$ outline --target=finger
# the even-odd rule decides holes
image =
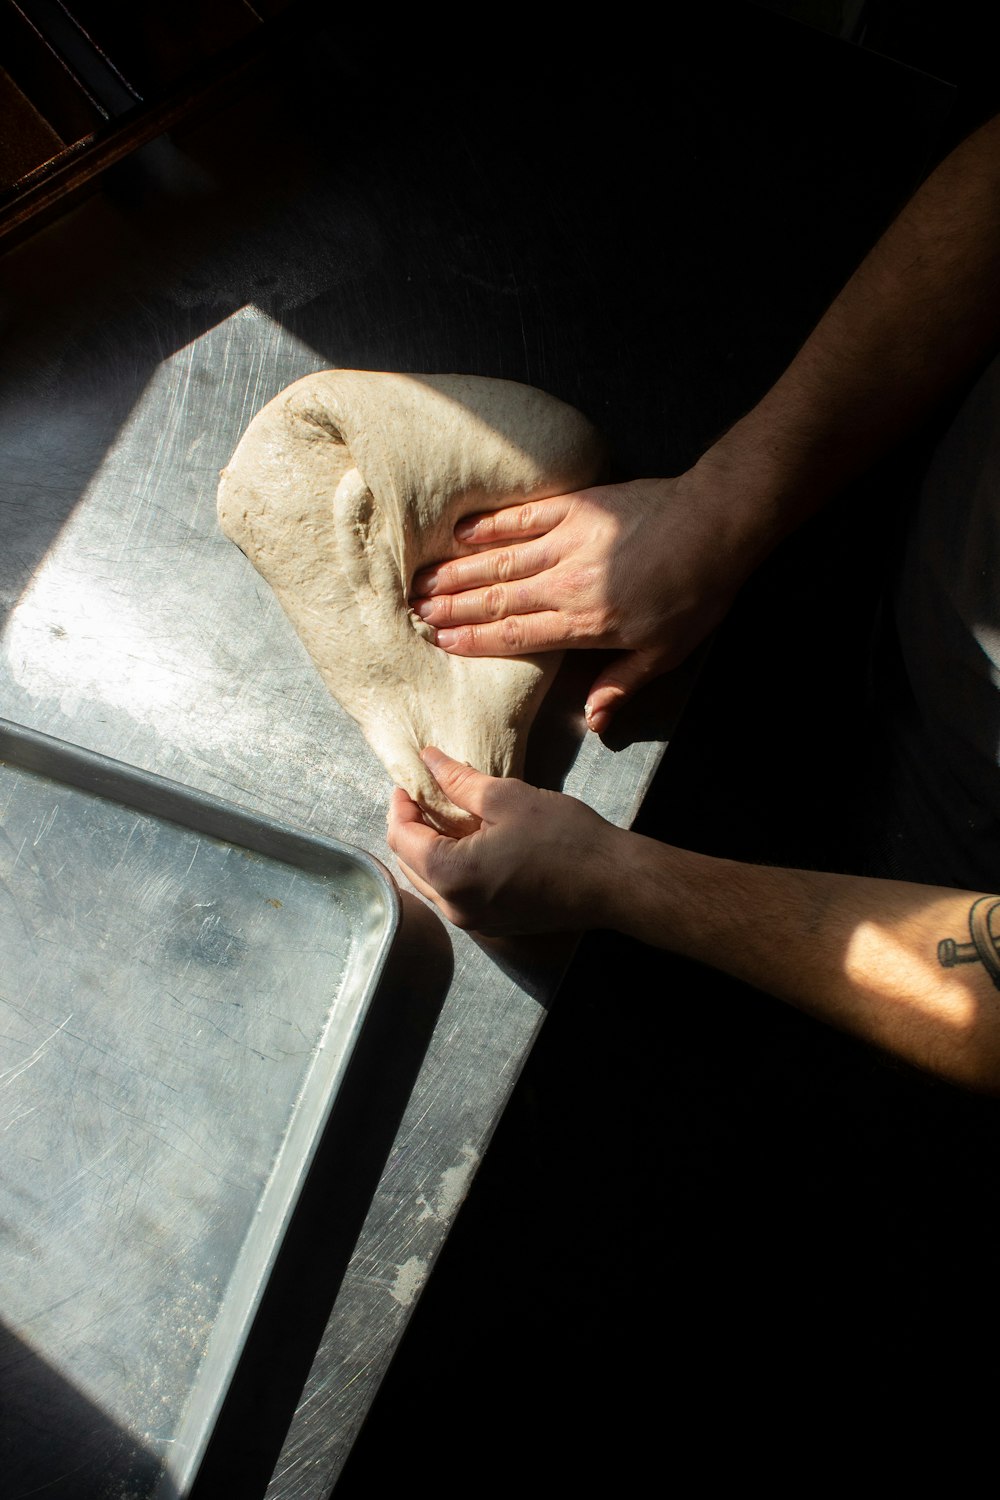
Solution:
[[[437,629],[495,622],[512,615],[536,613],[551,608],[552,600],[544,598],[538,584],[530,580],[506,585],[495,584],[488,588],[416,601],[413,610],[421,619]]]
[[[564,518],[572,504],[573,495],[561,495],[501,508],[491,512],[474,514],[460,519],[453,530],[457,540],[476,545],[494,545],[498,542],[524,540],[539,536],[550,530]]]
[[[410,591],[412,599],[420,599],[434,595],[453,594],[493,584],[528,578],[550,567],[555,560],[552,548],[544,539],[494,551],[485,551],[439,563],[418,571],[413,578]]]
[[[445,795],[457,806],[482,820],[484,816],[484,806],[495,780],[470,766],[452,758],[436,747],[428,746],[421,753],[421,758]]]
[[[395,788],[390,803],[387,824],[387,839],[390,847],[397,854],[422,867],[426,867],[427,862],[439,842],[448,841],[446,837],[424,822],[419,805],[402,789]]]
[[[421,821],[421,813],[419,805],[402,787],[395,787],[391,795],[387,819],[389,826],[398,825],[408,822]]]
[[[526,615],[510,615],[498,622],[444,628],[436,631],[434,643],[451,654],[470,657],[499,656],[514,656],[567,648],[580,644],[569,627],[566,617],[554,610]]]
[[[645,684],[667,669],[663,653],[632,651],[621,656],[595,679],[589,692],[585,708],[585,718],[589,729],[601,735],[608,728],[619,709]]]
[[[397,866],[412,886],[423,895],[438,904],[440,899],[432,886],[411,866],[405,860],[401,855],[397,854]]]

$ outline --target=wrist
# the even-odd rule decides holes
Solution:
[[[651,945],[684,952],[689,944],[687,907],[698,902],[690,887],[700,885],[699,871],[694,866],[705,858],[609,824],[605,846],[600,855],[600,877],[589,916],[591,925],[613,930]]]
[[[798,497],[790,479],[763,442],[758,443],[752,434],[741,435],[735,428],[712,445],[678,481],[679,492],[699,514],[710,516],[715,543],[731,560],[743,583],[795,524],[792,514],[799,510]]]
[[[859,447],[840,422],[831,418],[819,395],[810,398],[804,378],[786,373],[762,400],[709,447],[685,477],[694,493],[703,494],[714,491],[724,502],[722,521],[748,558],[748,574],[791,532],[817,512],[859,468]]]

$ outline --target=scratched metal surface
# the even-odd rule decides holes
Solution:
[[[0,1116],[5,1158],[0,1185],[0,1279],[4,1333],[0,1394],[5,1416],[4,1494],[65,1493],[65,1445],[78,1494],[168,1497],[188,1492],[324,1123],[333,1105],[397,927],[397,894],[384,872],[349,848],[235,817],[218,802],[209,807],[105,759],[84,757],[0,723],[0,950],[5,954],[0,1014]],[[37,1443],[24,1420],[41,1393],[40,1366],[75,1393],[75,1415],[60,1411],[58,1439]]]
[[[53,388],[42,410],[9,398],[4,414],[8,476],[4,528],[25,533],[37,562],[9,607],[3,630],[0,714],[21,723],[360,847],[392,864],[383,833],[389,782],[355,726],[326,691],[269,590],[215,526],[214,482],[250,415],[292,379],[327,362],[265,314],[248,305],[154,366],[90,475],[77,468],[77,437],[117,371],[98,362],[83,390],[72,378]],[[558,978],[558,963],[507,954],[502,964],[466,934],[450,933],[455,972],[325,1345],[321,1391],[309,1391],[311,1425],[300,1433],[274,1493],[313,1493],[293,1476],[304,1464],[311,1475],[318,1435],[342,1457],[469,1182]],[[39,1273],[73,1305],[38,1333],[36,1347],[74,1381],[77,1365],[67,1352],[73,1330],[91,1320],[107,1288],[82,1281],[79,1239],[106,1222],[127,1281],[147,1267],[147,1233],[121,1205],[151,1158],[149,1129],[119,1136],[120,1161],[105,1164],[119,1196],[94,1193],[88,1216],[39,1220]],[[208,1323],[213,1288],[194,1270],[181,1269],[167,1244],[163,1285],[148,1288],[123,1360],[113,1319],[105,1319],[83,1390],[153,1446],[173,1432],[144,1406],[162,1351],[158,1309],[178,1300],[177,1276],[189,1287],[191,1328]],[[10,1079],[33,1058],[31,1082],[57,1094],[69,1074],[89,1088],[78,1053],[95,1060],[108,1017],[82,1042],[72,1028],[80,1003],[32,993],[33,973],[15,965],[6,982],[18,1022]],[[659,757],[661,742],[648,738],[615,755],[592,737],[577,745],[562,784],[614,820],[629,822]],[[102,1065],[110,1074],[98,1113],[128,1112],[131,1079],[143,1074],[164,1105],[177,1100],[153,1019]],[[11,1088],[7,1096],[31,1151],[65,1160],[67,1207],[77,1171],[89,1171],[72,1140],[72,1117],[50,1116],[41,1135],[35,1095]],[[153,847],[143,868],[126,868],[109,899],[130,918],[138,901],[154,927],[163,919],[153,889],[167,908],[176,901],[170,865],[182,856]],[[97,852],[84,842],[62,858],[68,884],[49,891],[52,941],[64,944],[94,871],[82,854]],[[199,1142],[206,1184],[225,1180],[243,1133],[232,1141]],[[7,826],[5,848],[37,843],[50,809],[30,805],[25,826]],[[131,958],[118,971],[111,1006],[146,976],[145,959]],[[222,1117],[251,1081],[240,1072],[221,1082],[218,1105]],[[70,988],[78,988],[91,957],[85,942],[71,958]],[[2,936],[9,955],[23,951],[14,926]],[[216,900],[213,872],[205,872],[204,900]],[[143,984],[131,1002],[146,1011],[150,999]],[[182,1240],[198,1237],[192,1224],[177,1224]],[[253,1175],[236,1190],[251,1202]],[[187,1106],[166,1130],[182,1132]],[[172,1142],[157,1169],[169,1173]],[[34,1280],[24,1294],[45,1301]],[[17,1332],[19,1306],[6,1307]],[[32,520],[47,535],[36,546]],[[301,1018],[311,1034],[318,1017]]]
[[[156,143],[109,189],[10,254],[0,266],[0,315],[8,354],[0,388],[3,553],[0,557],[0,715],[249,809],[358,846],[393,866],[384,838],[389,782],[357,728],[329,695],[270,591],[215,525],[216,478],[252,414],[293,379],[329,365],[507,374],[573,395],[572,383],[494,357],[504,331],[457,303],[456,321],[431,316],[456,254],[472,262],[463,297],[478,279],[506,318],[512,305],[488,235],[456,242],[448,188],[439,202],[418,182],[419,222],[406,244],[417,243],[424,285],[394,239],[403,171],[390,158],[380,178],[351,165],[337,173],[264,92],[175,141]],[[334,1480],[472,1177],[572,949],[569,943],[488,945],[436,923],[435,939],[449,950],[435,1021],[268,1494],[285,1497],[325,1494]],[[641,802],[687,689],[683,678],[633,718],[629,738],[614,749],[583,733],[579,709],[588,663],[574,660],[554,689],[532,733],[530,774],[583,798],[609,819],[627,825]],[[79,1059],[55,996],[34,1012],[18,994],[21,1062],[38,1048],[50,1088],[59,1092]],[[156,1034],[141,1029],[118,1060],[107,1060],[109,1110],[128,1076],[145,1070],[153,1091],[168,1089]],[[71,1239],[47,1249],[74,1326],[87,1320]],[[120,1359],[106,1381],[143,1381],[157,1352],[152,1335],[123,1375]],[[69,904],[81,898],[76,885],[61,895],[51,918],[62,942]],[[73,1160],[73,1144],[51,1123],[45,1145]],[[261,148],[250,173],[245,143],[249,135]],[[114,900],[128,907],[136,894],[125,881]]]

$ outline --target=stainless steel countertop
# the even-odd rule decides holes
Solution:
[[[543,62],[515,23],[496,22],[495,62],[452,34],[445,65],[370,38],[338,22],[313,30],[247,80],[243,94],[141,151],[106,177],[98,193],[0,259],[0,510],[0,715],[261,813],[357,845],[393,866],[384,838],[388,780],[356,728],[329,696],[266,586],[215,526],[216,477],[251,415],[293,378],[325,366],[477,374],[527,381],[579,407],[606,433],[620,476],[677,473],[771,381],[924,165],[947,101],[913,74],[885,94],[886,61],[843,51],[742,5],[671,21],[670,45],[652,48],[629,26],[618,41],[560,37],[558,55]],[[328,1178],[308,1183],[310,1275],[289,1305],[315,1324],[296,1347],[250,1341],[255,1363],[235,1441],[260,1448],[260,1464],[240,1492],[287,1499],[328,1495],[470,1183],[572,952],[571,939],[488,944],[445,927],[418,897],[404,894],[403,942],[365,1058],[363,1086],[333,1138],[334,1210],[322,1217]],[[633,705],[611,746],[583,733],[580,708],[593,657],[569,656],[531,734],[528,777],[572,792],[621,825],[636,813],[689,689],[684,673],[653,686]],[[810,277],[787,275],[806,256]],[[817,153],[840,166],[817,172]]]
[[[478,276],[505,318],[513,304],[509,268],[489,264],[504,249],[505,223],[456,244],[449,195],[419,190],[407,244],[419,257],[400,260],[386,194],[400,169],[390,152],[374,166],[348,154],[335,167],[266,92],[141,153],[99,192],[0,262],[0,312],[6,356],[0,403],[3,533],[0,716],[251,809],[358,846],[395,867],[384,838],[389,781],[355,725],[328,693],[268,588],[215,524],[216,479],[251,416],[291,380],[327,366],[465,370],[558,385],[553,365],[513,362],[491,345],[504,335],[468,301]],[[569,939],[489,944],[445,926],[425,909],[417,941],[435,948],[436,1018],[267,1493],[282,1498],[328,1493],[479,1163],[574,946]],[[617,749],[584,732],[580,710],[591,659],[572,657],[532,730],[529,775],[578,796],[622,826],[635,816],[686,691],[685,678],[666,683],[638,707]],[[424,982],[395,975],[392,1003],[407,1015],[407,990]],[[432,310],[456,323],[447,346],[435,343]],[[579,400],[572,376],[554,393]]]

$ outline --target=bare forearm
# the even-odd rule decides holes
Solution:
[[[969,913],[978,893],[856,877],[739,864],[679,850],[633,834],[617,834],[616,876],[609,884],[604,922],[648,943],[703,961],[924,1068],[964,1085],[993,1092],[1000,1090],[1000,995],[969,939]],[[939,959],[939,943],[950,938],[962,943],[969,962],[946,968]]]
[[[760,402],[709,449],[692,472],[694,482],[725,490],[745,512],[761,554],[914,426],[1000,339],[1000,116],[968,138],[928,178],[847,283],[782,376]]]
[[[480,821],[477,831],[459,840],[441,834],[425,823],[415,802],[397,790],[390,810],[389,841],[407,878],[454,924],[490,935],[606,927],[714,966],[907,1060],[971,1088],[1000,1093],[1000,993],[990,975],[1000,976],[1000,959],[990,926],[994,906],[1000,931],[1000,899],[952,889],[737,863],[676,848],[616,827],[572,797],[486,776],[430,747],[422,758],[449,798]],[[962,946],[958,954],[942,955],[938,946],[949,939]],[[968,959],[951,967],[941,957]]]

